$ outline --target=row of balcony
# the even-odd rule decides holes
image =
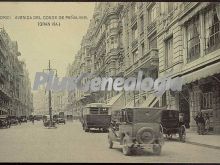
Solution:
[[[158,62],[159,64],[158,49],[152,49],[143,56],[140,58],[135,62],[134,63],[133,65],[126,69],[126,74],[129,75],[130,73],[134,73],[133,72],[138,70],[138,69],[151,67],[151,66],[155,64],[151,62],[156,61],[156,66]]]

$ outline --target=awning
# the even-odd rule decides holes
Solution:
[[[122,92],[120,93],[115,96],[113,96],[107,104],[108,105],[112,106],[122,95],[124,93]]]
[[[155,104],[159,101],[159,97],[155,96],[153,93],[149,93],[146,101],[143,102],[143,104],[141,104],[141,107],[154,107]]]
[[[220,73],[220,62],[218,62],[218,63],[207,66],[199,70],[193,72],[189,74],[185,75],[182,76],[183,81],[183,85],[189,83],[193,82],[200,79],[205,78],[209,76],[213,76],[212,75]]]
[[[110,107],[111,111],[119,110],[120,109],[125,106],[125,100],[124,93],[122,92],[120,93],[115,96],[113,96],[107,104],[107,105],[111,107],[111,109]]]

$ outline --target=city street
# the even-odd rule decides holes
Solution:
[[[81,125],[78,121],[71,122],[67,122],[66,125],[60,125],[55,129],[48,129],[43,126],[42,121],[38,121],[33,124],[30,122],[17,126],[13,126],[9,129],[0,129],[1,144],[0,153],[0,161],[3,162],[135,162],[206,162],[219,162],[220,150],[207,148],[199,146],[183,143],[176,141],[166,141],[162,152],[161,156],[157,156],[153,155],[148,151],[141,152],[133,156],[124,156],[119,145],[114,145],[113,149],[108,149],[107,134],[94,131],[86,133],[82,130]]]

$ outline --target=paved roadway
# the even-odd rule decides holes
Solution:
[[[43,126],[42,121],[33,123],[24,123],[21,125],[13,126],[9,129],[0,129],[0,162],[134,162],[185,162],[220,162],[220,150],[182,143],[175,141],[166,141],[161,156],[155,156],[149,151],[141,152],[133,156],[124,156],[121,151],[121,147],[116,144],[113,149],[108,149],[107,137],[107,133],[91,132],[87,133],[82,130],[80,123],[76,121],[67,123],[66,125],[58,125],[57,129],[48,129]]]

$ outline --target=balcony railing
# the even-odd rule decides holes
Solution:
[[[148,32],[148,34],[149,34],[155,30],[156,30],[156,21],[155,21],[151,23],[150,24],[147,28]]]
[[[154,59],[158,60],[159,63],[158,53],[158,49],[151,49],[150,51],[146,53],[143,57],[140,58],[136,61],[135,62],[133,65],[126,69],[127,74],[128,74],[138,69],[146,67],[150,67],[152,65],[151,60],[156,60]]]
[[[136,47],[138,43],[138,40],[136,38],[132,43],[132,48]]]

